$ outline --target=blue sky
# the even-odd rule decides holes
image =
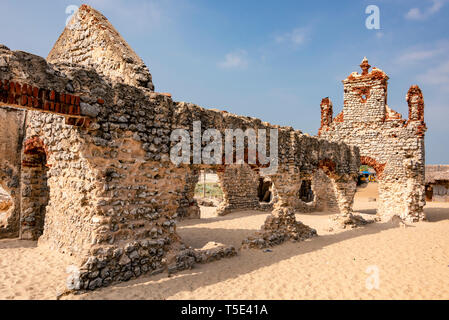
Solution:
[[[426,136],[426,151],[427,163],[449,163],[449,0],[310,1],[202,0],[156,0],[30,1],[0,1],[1,12],[5,12],[0,20],[0,42],[15,50],[23,50],[46,57],[65,25],[67,6],[88,3],[103,13],[148,65],[157,91],[170,92],[176,101],[189,101],[208,108],[216,108],[239,114],[257,117],[274,124],[289,125],[315,136],[320,124],[320,100],[328,95],[334,103],[334,116],[342,109],[343,92],[341,81],[353,71],[358,71],[362,57],[367,56],[371,65],[384,70],[389,76],[388,105],[408,118],[408,111],[405,96],[411,84],[418,84],[424,92],[426,122],[429,129]],[[368,5],[377,5],[380,10],[380,30],[370,30],[365,27],[366,14],[365,10]]]

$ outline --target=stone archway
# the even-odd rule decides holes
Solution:
[[[25,141],[22,162],[22,170],[21,174],[22,186],[21,213],[20,222],[20,238],[26,240],[36,240],[43,234],[46,208],[49,197],[47,182],[47,170],[48,172],[47,162],[48,152],[43,142],[39,137],[35,136]]]
[[[384,169],[385,169],[386,163],[378,163],[374,158],[367,156],[361,156],[360,159],[360,164],[362,165],[366,165],[371,167],[376,171],[377,179],[381,180]]]

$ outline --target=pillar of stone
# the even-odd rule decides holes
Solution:
[[[314,193],[315,199],[315,210],[320,211],[339,212],[338,201],[334,189],[334,185],[332,180],[329,176],[325,174],[323,170],[319,169],[313,174],[312,181],[312,189]]]
[[[258,210],[260,206],[257,192],[259,183],[259,175],[251,169],[248,164],[235,164],[226,166],[222,172],[217,172],[222,190],[223,190],[224,199],[217,209],[217,215],[226,215],[234,211],[247,210]]]
[[[199,179],[199,169],[189,169],[186,175],[186,180],[184,188],[179,201],[179,207],[177,211],[178,218],[179,220],[186,219],[196,219],[200,218],[200,209],[195,198],[194,200],[195,188]]]

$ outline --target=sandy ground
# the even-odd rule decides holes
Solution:
[[[145,277],[125,283],[118,284],[86,294],[64,297],[70,299],[449,299],[449,203],[430,203],[425,207],[429,222],[419,223],[407,228],[396,228],[388,223],[376,223],[357,229],[331,233],[327,231],[329,214],[325,212],[310,214],[297,214],[297,219],[317,229],[319,237],[304,242],[294,243],[289,242],[273,248],[271,253],[258,250],[243,250],[235,257],[195,267],[170,277],[165,274],[152,277]],[[1,240],[0,245],[0,299],[54,299],[66,279],[65,269],[68,261],[63,257],[38,246],[34,243],[15,240]],[[238,246],[244,238],[258,230],[268,214],[263,212],[239,212],[223,217],[214,217],[214,208],[202,208],[202,219],[181,222],[177,230],[187,244],[201,249],[209,240]],[[357,194],[354,209],[367,217],[372,217],[376,207],[376,185],[374,184]]]

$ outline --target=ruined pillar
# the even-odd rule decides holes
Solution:
[[[217,214],[223,216],[235,211],[248,210],[258,210],[260,206],[257,192],[259,184],[259,175],[251,169],[248,164],[236,164],[232,165],[227,165],[224,170],[218,173],[218,175],[224,198],[217,209]]]
[[[318,134],[319,136],[321,133],[321,131],[325,131],[328,130],[333,120],[333,106],[331,101],[328,96],[327,98],[323,98],[320,105],[321,109],[321,125]]]
[[[189,169],[187,173],[186,172],[185,185],[183,191],[179,200],[179,207],[177,211],[177,217],[179,220],[186,219],[195,219],[200,218],[200,209],[195,198],[194,200],[195,188],[199,179],[199,169]]]

